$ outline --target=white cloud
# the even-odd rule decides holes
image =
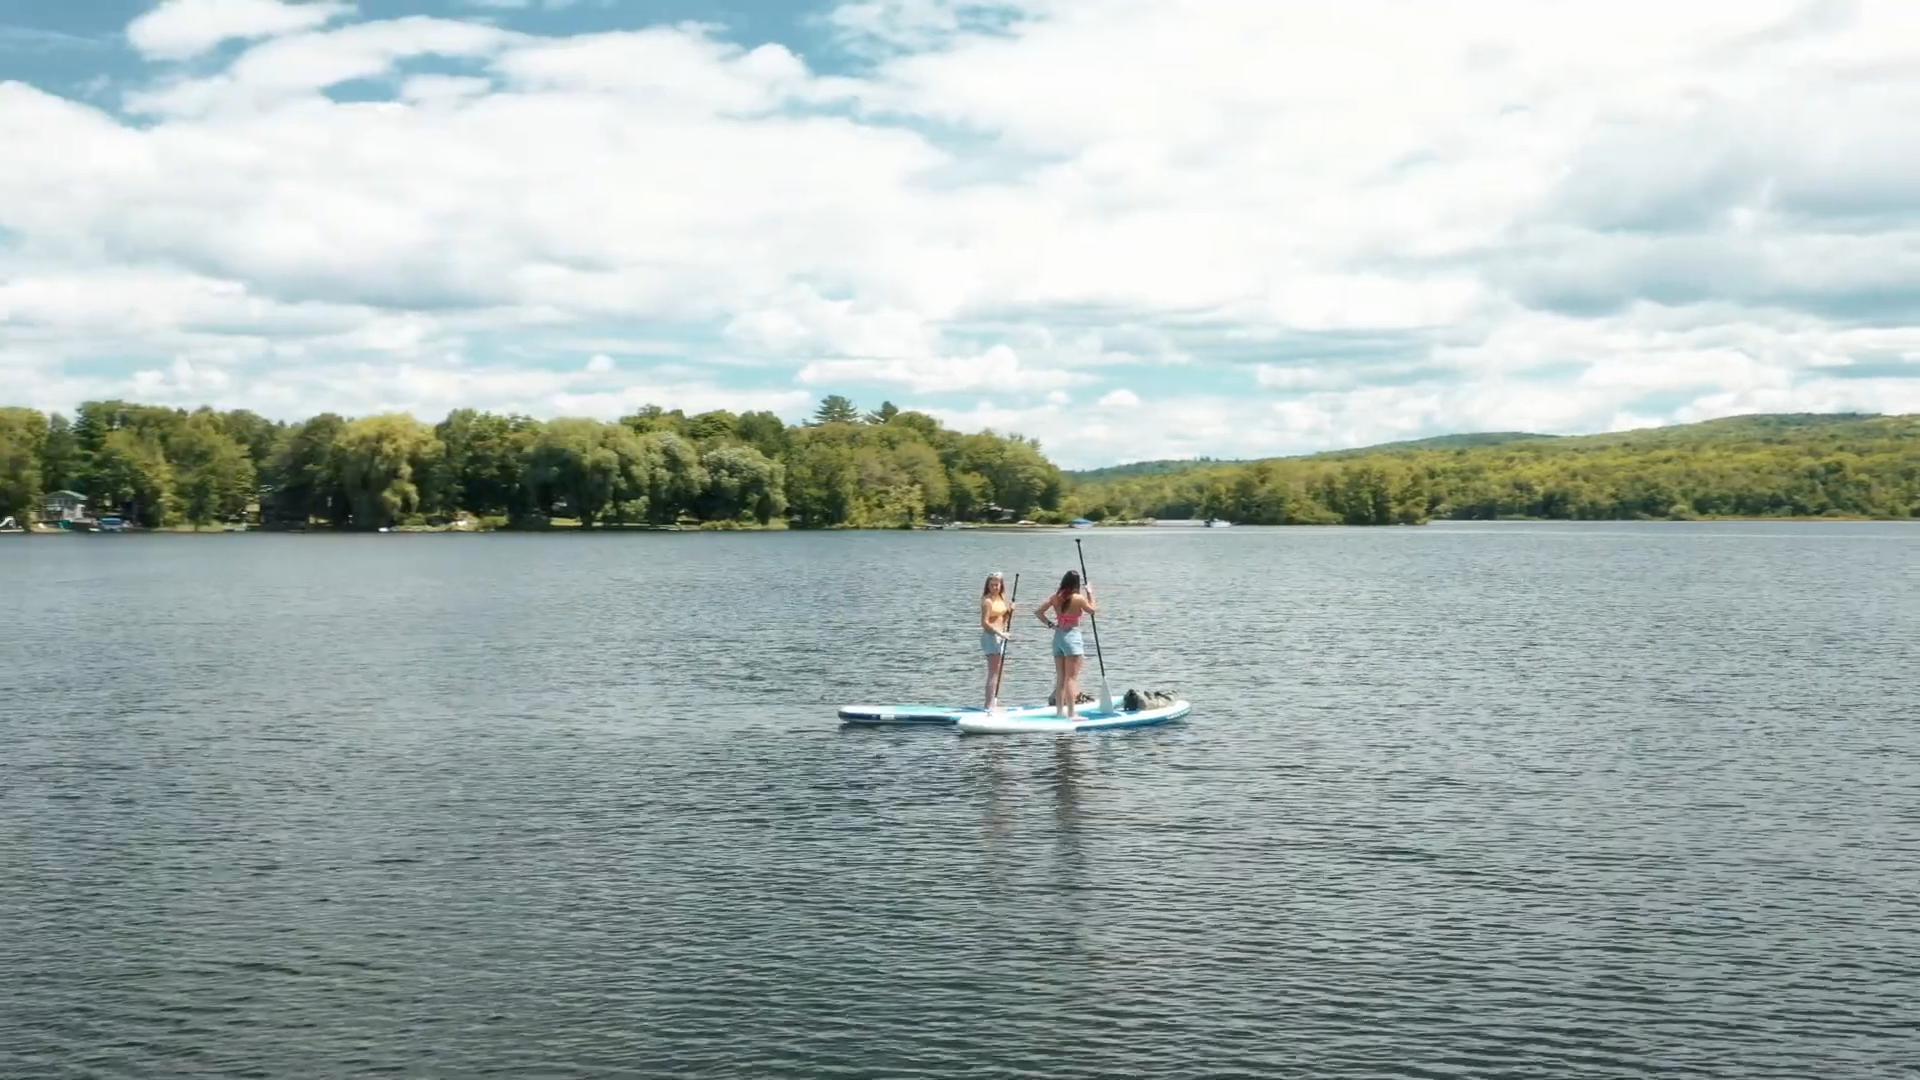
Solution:
[[[1221,4],[1215,0],[852,0],[830,13],[829,29],[880,59],[868,69],[828,74],[794,42],[736,45],[706,26],[674,25],[567,37],[504,29],[477,18],[363,18],[343,2],[169,0],[127,28],[146,57],[205,61],[133,84],[125,103],[138,122],[18,83],[0,83],[0,397],[39,400],[143,373],[154,392],[284,401],[297,410],[360,402],[458,400],[613,405],[604,382],[643,379],[642,390],[799,402],[823,392],[911,395],[950,415],[1040,424],[1063,453],[1246,453],[1486,426],[1586,430],[1746,405],[1906,402],[1920,267],[1920,9],[1901,0],[1851,3],[1475,0],[1442,8],[1374,0],[1332,5]],[[344,83],[392,89],[393,101],[334,100]],[[685,372],[630,374],[668,354]],[[218,64],[205,54],[235,40],[248,47]]]
[[[312,98],[325,89],[348,81],[384,76],[401,60],[421,56],[482,57],[498,51],[516,39],[509,31],[457,20],[412,17],[276,38],[248,49],[222,75],[163,84],[157,90],[128,94],[127,108],[136,113],[188,118],[208,113],[245,111],[250,118],[270,109],[299,109],[299,105],[286,99]]]
[[[1066,468],[1082,468],[1133,461],[1229,455],[1270,456],[1299,451],[1313,445],[1310,436],[1281,425],[1265,403],[1224,397],[1190,395],[1145,403],[1137,409],[1077,408],[1070,404],[1047,403],[1023,408],[986,403],[963,409],[936,408],[927,410],[944,422],[965,429],[991,428],[1000,432],[1021,431],[1037,438],[1046,454]]]
[[[827,387],[856,383],[885,383],[899,385],[924,395],[982,391],[1021,393],[1049,392],[1094,381],[1094,376],[1056,368],[1042,368],[1026,365],[1012,348],[998,343],[979,354],[968,356],[931,355],[912,358],[851,358],[813,361],[802,367],[797,378],[804,385]]]
[[[602,92],[619,96],[629,108],[648,104],[722,112],[754,112],[772,108],[791,95],[805,90],[809,76],[805,65],[782,45],[767,44],[748,50],[676,29],[662,28],[637,32],[602,34],[549,43],[532,44],[507,54],[497,67],[518,87],[531,90]]]
[[[167,0],[128,24],[128,41],[149,59],[180,60],[193,58],[232,39],[255,39],[317,28],[352,13],[356,5],[338,0],[308,0],[296,3],[279,0]]]

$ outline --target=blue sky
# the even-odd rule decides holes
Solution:
[[[1464,430],[1598,431],[1756,411],[1920,411],[1920,107],[1920,6],[1899,0],[1613,0],[1242,4],[1224,0],[854,0],[813,4],[646,0],[0,0],[0,402],[63,410],[98,396],[255,409],[277,417],[404,410],[430,420],[459,405],[612,418],[644,404],[804,414],[825,393],[930,410],[958,427],[1026,431],[1065,464],[1286,453]]]

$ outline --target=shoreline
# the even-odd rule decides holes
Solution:
[[[1157,529],[1206,531],[1202,518],[1102,522],[1081,530],[1065,524],[971,523],[958,528],[925,525],[901,526],[861,526],[839,525],[810,529],[793,527],[785,523],[688,523],[672,525],[630,524],[582,526],[572,521],[553,522],[537,527],[474,528],[455,525],[401,525],[378,530],[348,529],[322,525],[299,527],[264,527],[250,523],[244,527],[179,525],[125,528],[122,533],[179,536],[278,535],[533,535],[555,533],[586,535],[648,533],[719,533],[972,532],[1094,532],[1119,529]],[[1282,524],[1278,525],[1232,524],[1238,529],[1419,528],[1430,526],[1552,524],[1581,526],[1720,524],[1920,524],[1920,518],[1880,517],[1857,515],[1799,515],[1791,516],[1705,516],[1681,518],[1626,518],[1580,519],[1518,517],[1476,518],[1436,518],[1413,525]],[[96,529],[61,529],[38,525],[30,530],[0,532],[0,538],[91,535]]]

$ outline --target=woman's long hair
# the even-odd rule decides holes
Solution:
[[[1065,615],[1065,607],[1068,601],[1080,591],[1081,581],[1078,571],[1069,570],[1064,576],[1055,595],[1056,601],[1055,608],[1060,613]]]
[[[999,583],[1001,587],[1001,593],[1004,597],[1005,591],[1004,578],[999,573],[988,574],[983,588],[982,597],[992,595],[994,583]]]

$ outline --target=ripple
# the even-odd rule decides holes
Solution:
[[[831,712],[843,700],[971,700],[979,686],[965,603],[983,564],[1041,572],[1073,554],[1050,536],[489,537],[455,545],[325,537],[35,547],[32,569],[0,563],[0,587],[37,633],[0,639],[0,664],[36,705],[0,717],[0,1076],[211,1076],[1400,1077],[1878,1077],[1913,1073],[1912,1005],[1920,991],[1920,742],[1909,691],[1920,616],[1908,532],[1865,526],[1769,529],[1118,530],[1088,540],[1108,607],[1100,630],[1114,687],[1174,688],[1197,703],[1189,725],[1094,739],[961,739],[939,731],[843,731]],[[1015,652],[1009,690],[1044,692],[1044,656]]]

